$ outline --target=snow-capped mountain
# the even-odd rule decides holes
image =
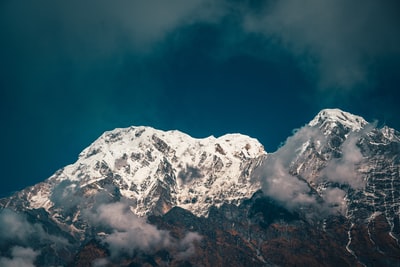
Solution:
[[[327,202],[337,206],[349,219],[369,222],[378,215],[384,215],[391,228],[390,235],[398,242],[399,235],[400,203],[400,133],[386,126],[379,128],[367,122],[362,118],[337,109],[321,111],[306,127],[304,127],[288,140],[284,148],[276,153],[275,157],[282,158],[291,145],[297,153],[291,154],[290,162],[287,167],[290,174],[305,180],[315,192]]]
[[[241,200],[249,198],[260,187],[259,183],[250,181],[251,171],[261,157],[266,155],[262,145],[255,139],[239,134],[229,134],[216,138],[212,136],[204,139],[195,139],[178,131],[169,131],[165,132],[148,127],[131,127],[106,132],[92,144],[80,153],[78,161],[58,171],[46,181],[36,186],[24,190],[17,197],[27,199],[26,207],[31,209],[44,208],[50,213],[54,210],[62,209],[64,204],[58,203],[55,194],[66,195],[81,192],[82,196],[88,199],[111,185],[117,187],[120,195],[133,201],[132,211],[139,216],[143,216],[151,214],[163,214],[176,205],[188,210],[197,215],[206,215],[210,206],[219,206],[225,202],[238,204]]]
[[[276,160],[282,161],[289,176],[298,178],[306,183],[309,188],[305,189],[296,189],[298,194],[308,195],[302,206],[312,204],[312,208],[322,209],[322,212],[337,212],[343,215],[350,224],[347,233],[348,238],[345,249],[354,256],[368,262],[368,253],[364,251],[365,247],[360,247],[360,235],[367,240],[362,240],[379,253],[384,254],[376,243],[376,238],[377,225],[385,224],[387,241],[387,246],[395,246],[398,252],[400,233],[400,132],[385,126],[378,129],[375,124],[370,124],[360,117],[337,109],[322,110],[308,125],[302,128],[289,138],[284,146],[266,161],[266,168],[272,168],[268,162]],[[268,183],[263,189],[268,193]]]
[[[154,262],[153,266],[178,266],[185,264],[212,266],[224,264],[243,266],[249,264],[262,266],[283,265],[341,265],[346,266],[383,264],[396,267],[400,260],[400,133],[388,127],[379,128],[360,117],[337,109],[324,109],[307,125],[299,129],[275,153],[267,153],[257,140],[240,134],[229,134],[216,138],[196,139],[178,131],[162,131],[147,127],[132,127],[106,132],[82,152],[75,163],[65,167],[43,182],[0,200],[0,225],[9,226],[11,221],[17,221],[33,231],[13,236],[0,232],[0,246],[4,251],[0,257],[16,258],[14,251],[22,247],[32,248],[37,262],[49,264],[70,264],[84,266],[94,264],[120,265],[123,258],[127,265]]]

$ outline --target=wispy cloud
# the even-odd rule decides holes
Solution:
[[[42,232],[40,225],[36,224],[31,224],[27,221],[26,217],[20,214],[14,212],[8,209],[3,209],[0,213],[0,242],[15,241],[25,243],[30,236],[38,232]]]
[[[92,262],[92,266],[95,267],[105,267],[110,265],[110,261],[106,258],[99,258],[101,259],[97,259]]]
[[[181,257],[186,257],[190,255],[194,252],[194,241],[200,241],[202,237],[198,234],[193,232],[189,232],[179,240],[171,236],[169,231],[159,229],[155,226],[147,222],[145,217],[140,217],[134,214],[130,207],[135,205],[134,200],[128,199],[123,197],[113,196],[117,189],[112,185],[107,185],[101,190],[93,195],[84,195],[85,189],[81,188],[78,182],[71,182],[66,180],[57,185],[53,190],[51,198],[56,207],[60,207],[58,212],[66,216],[72,212],[80,212],[81,218],[89,223],[90,227],[96,228],[98,232],[104,232],[98,236],[101,241],[108,246],[112,258],[117,258],[122,255],[132,255],[139,250],[150,253],[155,252],[160,249],[166,249],[171,248],[177,251]],[[98,263],[102,265],[102,261]]]
[[[60,247],[68,245],[68,241],[61,237],[55,236],[50,234],[44,229],[42,224],[38,223],[33,223],[29,222],[26,216],[22,213],[18,213],[13,211],[9,209],[4,209],[0,211],[0,244],[11,242],[22,245],[28,245],[30,241],[35,239],[45,243],[52,243]]]
[[[160,249],[173,249],[178,251],[178,257],[184,258],[188,257],[194,253],[194,242],[201,241],[201,236],[197,233],[193,232],[189,232],[180,240],[176,239],[171,236],[169,231],[159,229],[155,226],[150,224],[143,218],[137,216],[131,211],[129,203],[123,201],[112,203],[102,204],[95,209],[85,211],[85,215],[92,226],[104,230],[104,234],[101,238],[102,242],[108,246],[111,254],[111,258],[117,258],[124,255],[132,256],[136,252],[140,250],[149,253],[153,253]]]
[[[360,189],[365,186],[365,182],[362,178],[361,174],[357,172],[357,164],[361,163],[363,157],[359,148],[357,145],[358,137],[351,135],[342,145],[342,154],[341,158],[337,159],[332,159],[328,164],[323,173],[329,181],[336,182],[343,184],[347,184],[356,189]]]
[[[367,124],[364,128],[359,131],[349,133],[345,141],[340,145],[341,157],[339,158],[334,158],[329,161],[326,167],[323,171],[322,174],[328,181],[335,182],[349,186],[356,190],[364,188],[366,183],[358,169],[364,158],[364,157],[358,143],[362,137],[366,135],[371,131],[377,126],[377,122]]]
[[[323,193],[322,197],[326,203],[324,209],[328,210],[328,212],[337,211],[341,214],[345,214],[347,210],[347,204],[345,198],[345,197],[347,193],[343,190],[339,188],[335,187],[328,187]]]
[[[284,0],[266,6],[261,12],[245,14],[244,28],[250,32],[260,33],[290,51],[297,59],[299,64],[309,75],[311,79],[315,79],[320,89],[336,89],[349,90],[361,85],[365,87],[369,82],[373,81],[373,75],[376,64],[381,64],[383,59],[400,56],[400,40],[398,27],[400,20],[396,11],[399,7],[397,1],[387,1],[383,2],[367,1],[360,3],[345,1],[328,1],[308,0],[304,1]]]
[[[174,0],[166,2],[158,0],[140,1],[121,1],[111,2],[103,0],[95,1],[91,0],[79,1],[57,2],[46,0],[39,1],[25,1],[23,7],[19,1],[7,1],[2,4],[1,21],[6,22],[9,30],[15,33],[8,37],[16,38],[8,41],[17,41],[22,46],[29,46],[37,51],[44,52],[47,48],[51,52],[58,52],[58,56],[67,55],[71,58],[83,63],[81,57],[94,59],[98,57],[102,58],[125,52],[132,52],[137,51],[141,53],[152,52],[156,43],[163,40],[167,34],[176,29],[185,25],[201,21],[213,21],[218,16],[218,8],[210,1],[202,1],[196,0],[192,1]],[[2,32],[6,34],[12,34],[9,32]]]
[[[65,238],[50,234],[44,229],[42,224],[29,222],[26,216],[22,213],[18,213],[8,209],[4,209],[0,211],[0,244],[3,248],[7,248],[7,251],[0,251],[0,266],[19,266],[23,267],[34,266],[33,264],[36,259],[41,253],[42,246],[50,246],[54,249],[62,249],[70,245]]]
[[[290,173],[290,166],[295,160],[303,144],[309,141],[310,139],[318,141],[322,140],[323,136],[318,130],[307,126],[304,127],[296,131],[294,135],[288,138],[283,146],[276,152],[268,157],[262,166],[257,172],[261,177],[262,183],[262,189],[265,194],[282,203],[289,209],[293,209],[304,206],[314,205],[317,201],[316,196],[311,194],[311,187],[303,180],[302,180]]]
[[[7,267],[35,267],[34,262],[39,253],[30,248],[27,248],[18,246],[14,246],[11,250],[11,256],[10,258],[6,257],[0,257],[0,266]]]
[[[103,241],[109,245],[112,256],[117,256],[121,253],[131,255],[138,249],[146,251],[153,251],[157,248],[164,248],[170,246],[172,242],[168,231],[158,229],[154,226],[147,223],[144,219],[137,216],[131,211],[129,206],[121,202],[106,204],[101,205],[95,211],[90,213],[90,222],[94,225],[102,226],[109,230],[108,234],[104,237]]]
[[[25,90],[21,97],[26,96],[25,105],[30,106],[32,99],[42,94],[46,95],[55,88],[65,91],[64,97],[84,112],[79,113],[88,115],[92,123],[96,117],[101,125],[121,116],[138,119],[147,116],[156,121],[161,116],[157,100],[162,99],[164,87],[158,72],[164,68],[161,63],[166,55],[187,45],[195,52],[198,47],[189,36],[197,26],[206,25],[217,29],[218,34],[204,38],[216,38],[209,54],[216,58],[233,57],[245,53],[257,58],[270,60],[278,50],[293,55],[294,60],[304,71],[317,87],[325,89],[340,89],[344,92],[374,80],[375,65],[400,57],[399,17],[395,11],[398,6],[397,1],[380,2],[369,0],[359,4],[343,0],[322,2],[316,0],[296,1],[291,0],[275,1],[203,1],[197,0],[191,1],[175,0],[166,2],[158,0],[140,1],[79,1],[57,2],[46,0],[21,2],[8,0],[3,2],[0,11],[0,23],[8,26],[0,28],[0,39],[3,48],[0,53],[3,59],[0,65],[12,85],[16,84]],[[133,103],[121,105],[122,100],[130,99]],[[135,110],[127,116],[121,106],[130,111]],[[9,77],[16,77],[17,82]],[[32,92],[26,88],[33,88]]]
[[[177,258],[180,259],[185,259],[195,254],[195,248],[194,244],[201,241],[202,237],[202,236],[195,232],[188,232],[184,237],[178,244],[177,249],[178,249]]]
[[[317,127],[312,127],[307,125],[295,131],[294,135],[288,138],[284,144],[279,150],[268,157],[256,173],[261,177],[262,185],[262,189],[265,194],[281,203],[286,207],[291,210],[303,207],[311,207],[318,213],[322,214],[339,212],[343,214],[346,210],[346,204],[345,197],[347,193],[345,188],[350,187],[355,190],[361,189],[366,185],[361,173],[358,170],[359,166],[364,158],[358,144],[359,140],[373,128],[376,124],[369,124],[365,128],[358,132],[351,132],[343,142],[336,144],[335,153],[339,153],[339,158],[328,153],[332,145],[327,136]],[[317,184],[325,184],[326,188],[318,193],[311,187],[310,182]],[[304,168],[302,164],[316,164]],[[304,163],[307,158],[313,158],[312,161]],[[319,155],[324,151],[329,155],[323,154]]]

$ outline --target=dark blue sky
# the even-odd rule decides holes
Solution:
[[[79,153],[106,130],[133,125],[146,125],[165,130],[178,129],[195,137],[218,136],[226,133],[239,132],[259,139],[271,153],[290,135],[292,130],[305,124],[322,108],[337,107],[400,130],[400,89],[400,10],[397,1],[321,1],[317,0],[297,1],[259,1],[157,0],[139,1],[73,0],[69,1],[31,0],[23,1],[5,0],[0,2],[0,105],[1,127],[0,195],[5,195],[48,178],[56,170],[75,161]]]

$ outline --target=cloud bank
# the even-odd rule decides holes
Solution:
[[[397,1],[389,1],[381,2],[369,0],[362,3],[342,0],[336,1],[328,1],[308,0],[304,1],[284,0],[274,2],[270,5],[266,5],[262,11],[257,14],[245,14],[244,28],[251,32],[259,33],[271,39],[292,53],[306,72],[315,79],[320,89],[340,89],[349,90],[359,86],[365,86],[373,80],[374,68],[386,58],[394,57],[398,58],[400,54],[400,40],[398,27],[400,20],[398,15],[399,5]]]
[[[373,79],[375,65],[389,59],[400,57],[400,38],[399,32],[400,18],[396,11],[400,9],[398,2],[393,0],[381,2],[369,0],[358,3],[343,0],[329,1],[308,0],[299,2],[294,0],[245,2],[231,1],[194,1],[175,0],[166,2],[158,0],[140,1],[79,1],[57,2],[47,0],[35,1],[6,1],[2,3],[1,22],[8,27],[0,31],[0,36],[7,50],[17,49],[21,52],[25,53],[34,49],[38,55],[44,55],[44,60],[59,60],[65,56],[78,62],[80,66],[85,66],[84,59],[91,60],[120,57],[133,52],[136,56],[158,53],[163,50],[156,47],[167,40],[178,45],[186,40],[183,32],[170,39],[166,38],[172,33],[179,33],[181,29],[201,24],[208,24],[219,29],[221,36],[221,48],[214,52],[233,51],[230,47],[239,45],[244,40],[251,38],[267,49],[258,51],[258,57],[268,57],[269,47],[286,50],[294,56],[298,63],[321,88],[338,89],[351,89],[360,85],[364,86]],[[45,53],[55,53],[48,59]]]

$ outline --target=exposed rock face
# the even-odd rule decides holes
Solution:
[[[298,130],[277,152],[267,154],[257,140],[238,134],[231,134],[216,138],[195,139],[177,131],[164,132],[147,127],[133,127],[107,132],[81,153],[77,162],[62,169],[43,182],[0,200],[0,227],[9,227],[18,223],[9,233],[0,230],[0,259],[17,260],[16,248],[30,248],[36,265],[107,266],[317,266],[400,266],[400,133],[388,127],[379,128],[360,117],[335,109],[322,111],[307,125]]]

